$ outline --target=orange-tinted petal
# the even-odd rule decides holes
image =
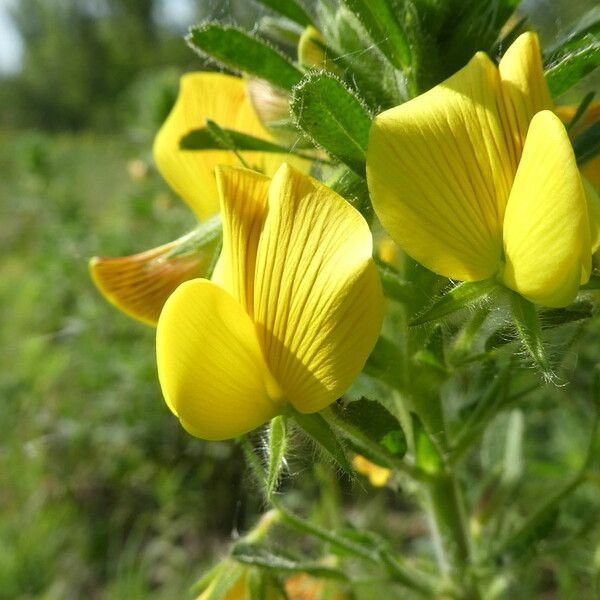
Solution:
[[[93,257],[90,262],[90,272],[95,285],[108,301],[128,315],[149,325],[156,325],[164,303],[174,290],[183,282],[204,274],[212,261],[212,253],[209,249],[176,256],[167,256],[179,246],[180,241],[175,241],[156,248],[132,255],[121,257]]]

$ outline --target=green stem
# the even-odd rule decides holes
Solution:
[[[435,588],[430,576],[424,574],[405,564],[395,557],[385,548],[368,548],[357,542],[346,538],[342,535],[330,530],[323,528],[292,513],[272,496],[271,502],[279,514],[281,521],[285,524],[311,536],[326,542],[339,549],[378,565],[384,564],[392,580],[426,596],[431,596]]]
[[[470,559],[470,542],[466,524],[465,512],[459,488],[456,480],[452,473],[447,471],[441,473],[432,479],[427,489],[427,496],[434,524],[441,543],[444,559],[443,569],[447,572],[460,572],[468,563]]]
[[[439,540],[439,556],[440,568],[461,592],[459,597],[465,599],[478,599],[480,594],[470,578],[470,567],[472,555],[471,540],[462,491],[452,465],[448,460],[448,452],[441,451],[441,456],[445,463],[436,473],[432,473],[429,484],[425,486],[425,508],[428,512],[432,522],[434,539]],[[430,397],[430,404],[428,408],[428,416],[436,425],[438,449],[447,449],[447,429],[441,399]]]

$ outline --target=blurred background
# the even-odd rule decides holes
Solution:
[[[250,0],[0,0],[0,302],[3,310],[0,337],[0,599],[31,598],[184,598],[205,565],[218,553],[234,531],[243,529],[258,507],[238,449],[233,443],[204,443],[185,434],[164,404],[155,377],[153,330],[118,313],[99,296],[88,277],[87,262],[92,255],[124,255],[172,240],[194,226],[193,216],[158,177],[151,160],[151,140],[174,100],[180,73],[206,67],[183,43],[186,27],[208,16],[252,27],[259,13]],[[578,2],[530,1],[523,6],[542,29],[546,41],[581,15]]]

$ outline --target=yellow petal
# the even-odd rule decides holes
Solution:
[[[352,464],[355,470],[359,473],[368,477],[369,481],[375,487],[382,487],[386,485],[391,475],[391,470],[380,466],[370,461],[363,456],[357,454],[353,459]]]
[[[499,67],[509,123],[517,158],[519,161],[531,119],[535,114],[543,110],[553,110],[554,106],[544,77],[542,59],[538,36],[533,32],[526,32],[519,36],[507,50],[500,62]]]
[[[302,65],[314,67],[324,67],[327,59],[327,54],[325,50],[325,41],[322,35],[314,26],[310,25],[303,32],[300,38],[298,46],[298,62]]]
[[[256,256],[259,238],[263,227],[267,204],[269,187],[271,181],[268,177],[247,169],[231,167],[217,167],[216,172],[220,198],[223,223],[223,249],[220,259],[223,263],[219,266],[218,279],[212,278],[232,294],[253,318],[253,297]]]
[[[381,326],[383,305],[380,283],[372,258],[372,238],[367,224],[359,213],[342,198],[322,184],[284,164],[273,178],[269,193],[269,207],[257,252],[254,304],[254,316],[261,345],[268,364],[288,400],[301,412],[318,411],[336,399],[346,390],[362,368],[377,338]]]
[[[276,415],[281,407],[281,394],[266,365],[259,344],[254,325],[245,311],[227,292],[212,282],[202,279],[196,279],[183,284],[170,296],[163,309],[157,327],[157,361],[160,384],[167,404],[178,417],[185,429],[195,436],[211,440],[232,438],[257,427]]]
[[[217,212],[219,207],[214,171],[216,165],[236,165],[240,163],[233,152],[223,151],[199,151],[179,150],[180,139],[192,129],[204,127],[207,117],[222,127],[240,131],[258,137],[269,139],[268,135],[255,113],[246,95],[244,82],[241,78],[219,73],[196,72],[184,75],[181,79],[179,95],[171,112],[155,138],[153,152],[158,169],[167,182],[189,205],[201,221]],[[274,172],[272,162],[281,163],[282,155],[266,156],[267,153],[249,152],[243,154],[248,163]]]
[[[180,241],[175,241],[156,248],[136,254],[122,257],[93,257],[90,262],[90,272],[95,285],[108,301],[128,315],[149,325],[156,325],[163,305],[172,292],[183,282],[203,275],[208,268],[212,259],[212,252],[202,251],[171,257],[164,257],[179,246]]]
[[[562,307],[572,302],[577,293],[580,282],[589,271],[591,258],[590,237],[585,194],[568,135],[558,117],[549,111],[542,111],[533,118],[526,140],[521,160],[507,207],[504,228],[504,246],[506,261],[503,277],[505,284],[533,302],[549,307]]]
[[[411,101],[380,114],[373,123],[367,155],[367,177],[374,208],[385,229],[407,253],[430,269],[445,276],[465,281],[485,279],[495,273],[499,265],[501,249],[501,224],[515,169],[506,141],[499,75],[496,68],[485,54],[479,52],[465,68],[438,86]]]

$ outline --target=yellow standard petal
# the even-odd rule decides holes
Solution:
[[[121,257],[95,257],[91,259],[89,266],[92,278],[97,288],[109,302],[130,316],[149,325],[156,325],[163,305],[172,292],[183,282],[202,275],[208,267],[212,259],[212,253],[208,251],[200,251],[177,256],[167,256],[180,245],[178,240],[156,248],[133,255]]]
[[[171,112],[155,138],[153,150],[155,161],[160,172],[167,182],[189,205],[201,221],[217,212],[220,207],[213,170],[216,165],[236,165],[240,163],[232,151],[192,151],[179,149],[180,139],[192,129],[204,127],[207,118],[216,122],[220,127],[237,130],[253,136],[268,139],[269,136],[256,115],[246,94],[244,81],[240,78],[220,73],[197,72],[184,75],[181,79],[179,95]],[[281,155],[269,156],[265,153],[249,152],[243,154],[248,163],[274,172],[272,162],[277,162],[275,169],[282,161]]]
[[[372,238],[367,224],[359,213],[342,198],[324,185],[284,164],[273,178],[269,193],[269,206],[257,253],[254,292],[254,315],[260,342],[266,361],[288,400],[301,412],[318,411],[336,399],[346,390],[362,368],[377,338],[382,323],[383,299],[377,271],[372,260]]]
[[[231,438],[253,429],[267,421],[280,411],[282,400],[280,390],[266,366],[253,323],[244,309],[230,294],[212,282],[202,279],[197,279],[182,284],[168,299],[159,319],[157,331],[157,359],[159,379],[166,402],[188,432],[195,436],[210,440],[217,440]]]
[[[526,139],[522,157],[507,207],[504,228],[504,247],[506,264],[502,277],[506,285],[537,304],[553,307],[563,307],[572,302],[577,293],[580,282],[589,274],[591,261],[590,235],[585,194],[568,135],[558,117],[550,111],[542,111],[533,118]]]
[[[507,50],[500,62],[499,67],[509,127],[515,149],[517,162],[520,158],[530,122],[535,114],[543,110],[553,110],[554,106],[544,77],[542,59],[538,36],[533,32],[526,32],[519,36]]]
[[[213,280],[229,291],[241,304],[252,318],[254,297],[254,280],[258,242],[264,223],[271,180],[265,176],[247,169],[230,167],[217,167],[216,173],[220,197],[223,222],[223,248],[217,275]]]
[[[445,276],[465,281],[481,280],[493,275],[499,267],[501,254],[501,230],[504,212],[516,166],[505,132],[505,123],[498,70],[484,53],[478,53],[463,69],[438,86],[411,101],[380,114],[372,125],[367,155],[367,178],[373,206],[385,229],[408,254],[430,269]]]

